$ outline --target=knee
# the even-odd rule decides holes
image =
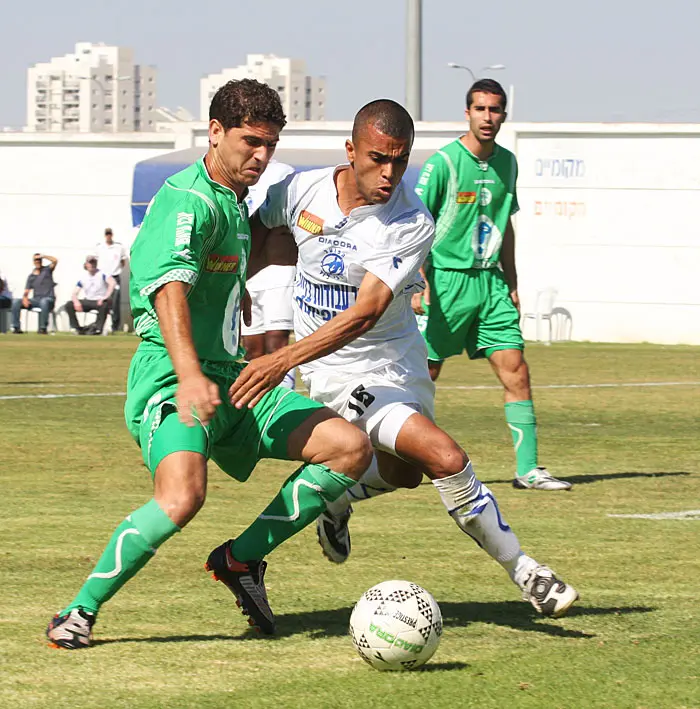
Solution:
[[[450,445],[444,445],[437,449],[429,462],[428,471],[435,478],[443,478],[455,475],[463,471],[469,461],[467,454],[454,442],[450,440]]]
[[[204,489],[199,487],[194,487],[183,490],[170,492],[163,497],[157,496],[156,498],[158,503],[172,521],[180,527],[185,526],[199,511],[202,507],[205,501],[206,493]]]
[[[338,471],[354,479],[358,480],[369,467],[372,461],[374,451],[369,437],[364,433],[350,424],[347,433],[342,442],[342,449],[338,454],[339,467],[344,468]]]

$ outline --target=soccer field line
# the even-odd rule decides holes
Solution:
[[[535,385],[532,389],[583,389],[616,388],[663,387],[688,386],[700,386],[700,381],[675,381],[673,382],[631,382],[609,383],[575,384],[563,384]],[[0,395],[0,400],[43,399],[79,398],[88,397],[105,397],[126,396],[126,391],[113,392],[73,393],[59,394],[34,394],[12,395]],[[469,391],[492,390],[502,390],[501,385],[450,386],[438,385],[437,390],[460,390]],[[304,388],[296,391],[306,391]]]

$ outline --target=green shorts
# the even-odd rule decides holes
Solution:
[[[181,451],[197,452],[214,461],[229,475],[242,482],[248,478],[259,460],[265,458],[290,460],[287,445],[289,434],[323,406],[289,389],[278,387],[266,394],[253,409],[237,409],[229,403],[228,390],[245,365],[238,363],[202,362],[202,373],[219,386],[222,403],[217,407],[214,417],[206,427],[199,425],[189,427],[179,421],[176,408],[177,379],[166,349],[143,341],[132,359],[128,376],[125,418],[130,433],[142,450],[144,462],[153,475],[159,463],[169,454]]]
[[[427,274],[430,291],[431,306],[423,305],[427,315],[418,317],[419,326],[427,345],[429,360],[439,361],[466,351],[471,359],[489,357],[493,351],[509,349],[525,349],[519,322],[519,315],[510,297],[508,286],[500,269],[470,269],[461,271],[430,269]]]

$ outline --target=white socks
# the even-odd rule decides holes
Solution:
[[[337,500],[327,504],[327,508],[330,513],[335,516],[341,515],[354,502],[369,499],[398,489],[386,482],[381,476],[376,457],[377,456],[373,456],[371,464],[362,476],[359,481]]]
[[[496,500],[491,491],[476,478],[470,461],[462,472],[446,478],[433,480],[445,506],[457,525],[505,569],[514,582],[521,586],[521,581],[537,563],[522,552],[517,537],[501,516]]]

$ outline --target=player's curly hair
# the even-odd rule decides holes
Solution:
[[[271,123],[282,128],[286,125],[286,119],[279,96],[270,86],[252,79],[243,79],[228,82],[218,89],[214,96],[210,105],[209,116],[210,120],[218,120],[226,131],[234,127],[239,128],[245,123],[251,124],[264,123]]]

